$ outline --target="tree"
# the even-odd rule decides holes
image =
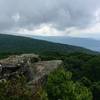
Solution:
[[[95,57],[91,59],[84,65],[83,64],[82,70],[84,71],[84,75],[90,79],[90,80],[95,82],[96,81],[100,81],[100,57]]]
[[[72,74],[71,72],[66,72],[62,69],[63,70],[59,70],[54,72],[49,75],[47,83],[46,89],[48,96],[49,100],[92,100],[92,94],[89,89],[84,86],[82,86],[82,84],[78,82],[75,82],[71,80]]]

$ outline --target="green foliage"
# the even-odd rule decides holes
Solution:
[[[72,78],[72,73],[70,72],[66,72],[63,70],[61,70],[57,71],[59,70],[55,71],[55,72],[50,74],[48,78],[46,90],[48,95],[49,100],[92,100],[92,94],[89,89],[82,85],[81,83],[72,81],[71,76]]]
[[[20,55],[22,53],[20,52],[21,53],[17,52],[9,53],[5,52],[7,53],[0,53],[0,59],[3,59],[8,57],[12,55]]]
[[[46,91],[41,87],[40,87],[35,95],[35,100],[48,100],[48,97]]]
[[[92,89],[93,87],[92,93],[93,91],[93,100],[99,100],[100,98],[100,82],[95,82],[94,84],[93,82],[93,86]]]
[[[86,78],[87,76],[90,80],[95,81],[100,81],[100,57],[96,57],[92,58],[86,63],[82,66],[82,70],[84,71]]]
[[[32,100],[32,95],[33,97],[32,91],[26,86],[26,82],[25,78],[21,77],[20,79],[20,77],[16,80],[4,81],[0,82],[0,100]]]

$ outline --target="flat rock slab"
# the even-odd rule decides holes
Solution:
[[[0,79],[10,79],[10,75],[12,77],[17,75],[19,74],[23,74],[27,79],[29,81],[33,81],[35,82],[42,79],[46,76],[51,72],[60,67],[58,66],[61,66],[62,62],[61,60],[44,61],[41,61],[41,60],[38,55],[32,54],[24,54],[20,55],[19,56],[17,55],[11,56],[5,59],[1,60],[0,61]]]
[[[45,74],[48,74],[56,69],[60,66],[61,66],[62,62],[61,60],[54,60],[50,61],[40,61],[36,63],[34,63],[32,67],[34,71],[36,77],[37,76],[41,76]]]

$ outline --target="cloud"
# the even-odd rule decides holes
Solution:
[[[27,32],[34,31],[36,32],[36,27],[42,27],[40,26],[44,24],[47,25],[52,25],[53,30],[57,32],[62,34],[61,30],[62,31],[64,32],[67,28],[69,29],[74,27],[74,28],[78,29],[82,29],[82,30],[86,28],[91,27],[95,24],[96,24],[100,16],[100,0],[0,0],[0,32],[8,32],[10,31],[15,32],[19,30],[27,30]],[[48,33],[52,32],[53,31],[49,31]],[[41,32],[40,33],[42,32],[38,31],[37,32]],[[43,29],[44,25],[42,28]],[[50,26],[49,28],[51,29]],[[68,33],[67,31],[66,33]],[[61,32],[58,32],[59,31]]]

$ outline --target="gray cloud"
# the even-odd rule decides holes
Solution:
[[[47,24],[52,24],[55,28],[60,29],[64,29],[67,27],[71,27],[84,28],[89,26],[95,18],[94,14],[97,9],[99,9],[100,4],[100,0],[0,0],[0,31],[14,30],[16,28],[21,28],[30,29],[34,27],[38,26],[44,23]]]

